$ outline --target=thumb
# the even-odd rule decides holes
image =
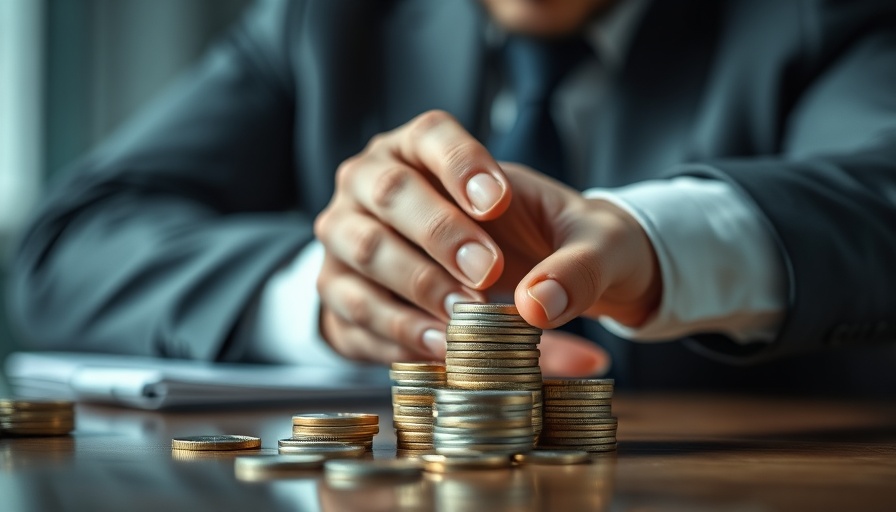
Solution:
[[[607,269],[598,251],[598,244],[573,243],[562,247],[535,266],[516,288],[514,300],[521,315],[530,324],[543,328],[551,328],[562,325],[592,308],[606,288]]]

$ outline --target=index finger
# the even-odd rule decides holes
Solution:
[[[413,167],[429,171],[444,187],[447,192],[463,210],[477,220],[493,220],[502,214],[511,202],[511,190],[509,181],[495,160],[483,145],[474,137],[451,115],[443,111],[433,110],[418,116],[402,128],[394,149],[396,156]]]

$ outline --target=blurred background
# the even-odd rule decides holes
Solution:
[[[55,174],[98,142],[188,66],[237,18],[250,0],[0,0],[0,259],[0,353],[0,361],[18,345],[6,313],[5,297],[7,265],[15,240],[44,190]],[[4,384],[0,377],[0,394]]]

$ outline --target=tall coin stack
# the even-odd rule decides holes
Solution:
[[[396,362],[392,364],[390,374],[392,383],[393,420],[397,441],[397,449],[403,451],[427,451],[433,449],[433,421],[432,410],[434,398],[434,390],[445,387],[446,380],[445,365],[441,363]]]
[[[458,451],[467,451],[509,454],[523,453],[533,450],[535,436],[532,424],[532,394],[527,391],[497,391],[493,390],[481,391],[440,389],[435,391],[435,401],[433,407],[434,426],[433,431],[435,451],[439,453],[454,453]]]
[[[23,436],[60,436],[69,434],[75,427],[75,414],[73,402],[64,400],[21,400],[0,398],[0,434],[5,434]]]
[[[577,449],[592,452],[604,452],[616,450],[616,432],[618,423],[616,418],[612,416],[611,407],[614,385],[614,379],[545,379],[543,384],[544,388],[544,427],[539,440],[539,448]]]
[[[310,442],[339,442],[357,446],[362,446],[368,450],[372,450],[373,438],[379,431],[379,415],[366,413],[313,413],[311,414],[297,414],[292,417],[292,440]]]
[[[529,324],[521,317],[513,304],[478,303],[454,303],[453,314],[447,326],[447,347],[446,364],[447,384],[449,388],[471,390],[504,390],[529,391],[533,394],[532,424],[537,438],[542,428],[542,377],[539,364],[540,352],[537,347],[540,342],[542,330]]]

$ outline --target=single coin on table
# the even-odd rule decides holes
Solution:
[[[316,455],[321,456],[327,459],[360,457],[367,453],[366,447],[362,445],[354,445],[345,443],[333,442],[313,442],[290,439],[282,439],[278,441],[278,451],[282,454],[297,454]]]
[[[535,450],[527,453],[514,454],[513,460],[522,464],[547,465],[567,465],[588,463],[590,459],[589,453],[583,450]]]
[[[254,449],[260,448],[261,444],[260,438],[251,436],[239,435],[199,435],[201,436],[173,437],[171,447],[175,449],[197,451],[221,451]]]

